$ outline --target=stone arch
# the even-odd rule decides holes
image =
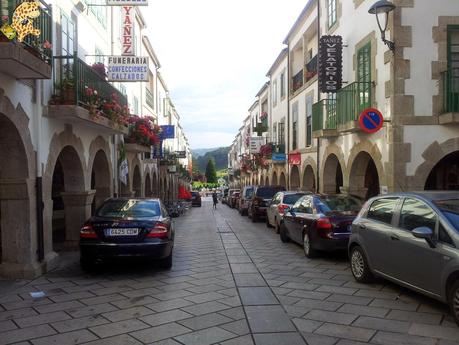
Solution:
[[[315,192],[316,190],[315,186],[316,184],[316,179],[313,167],[312,165],[308,164],[305,168],[303,173],[302,184],[302,189],[306,191]]]
[[[81,226],[89,217],[91,213],[91,206],[95,191],[90,190],[90,181],[86,178],[87,172],[84,155],[84,147],[81,139],[76,136],[73,132],[72,126],[66,125],[64,131],[54,134],[50,144],[48,159],[43,179],[44,223],[45,253],[53,253],[53,242],[60,239],[66,241],[59,244],[58,249],[76,248],[79,238],[79,231]]]
[[[35,156],[28,125],[30,119],[19,104],[16,109],[9,99],[4,95],[4,91],[0,88],[0,230],[0,275],[11,278],[32,278],[41,271],[36,259],[37,244],[36,233],[36,214],[35,171],[36,165]]]
[[[279,180],[279,185],[285,187],[283,188],[287,188],[287,186],[285,174],[284,172],[281,172]]]
[[[325,160],[322,178],[323,190],[324,193],[340,193],[341,189],[343,186],[343,169],[336,155],[332,153]]]
[[[278,185],[278,180],[277,173],[278,172],[274,171],[272,177],[272,185]]]
[[[158,190],[158,180],[156,171],[153,171],[152,176],[152,193],[154,197],[159,197]]]
[[[109,145],[103,137],[99,136],[91,143],[89,150],[88,172],[91,185],[91,189],[96,191],[92,205],[92,211],[99,207],[104,200],[113,196],[113,184],[112,186],[113,174],[112,165],[110,160],[111,154]]]
[[[269,176],[267,175],[265,179],[265,185],[268,186],[270,185],[269,180]]]
[[[150,173],[147,171],[145,175],[145,180],[144,184],[145,188],[145,197],[152,197],[153,193],[151,180]]]
[[[379,194],[380,190],[380,185],[387,185],[386,176],[382,162],[382,155],[377,145],[365,140],[353,146],[348,159],[347,170],[345,181],[345,186],[347,186],[350,194],[356,195],[363,198],[368,198]],[[366,182],[368,186],[364,186]]]
[[[300,188],[300,175],[298,166],[294,165],[295,166],[292,166],[290,173],[290,189],[292,190],[296,190]]]
[[[346,171],[346,166],[343,152],[339,146],[335,144],[330,144],[332,145],[328,145],[322,157],[322,161],[320,171],[321,171],[320,188],[321,191],[327,193],[327,192],[332,193],[339,192],[339,190],[336,186],[336,172],[330,165],[326,165],[328,159],[333,155],[334,155],[340,168],[343,182],[340,181],[342,187],[344,184],[344,175]],[[335,169],[339,166],[336,164]],[[329,176],[331,172],[332,176]],[[330,160],[328,163],[331,164]],[[325,170],[327,167],[327,171]]]
[[[133,168],[132,181],[132,190],[135,198],[136,197],[141,197],[142,195],[142,179],[140,167],[137,163]]]
[[[427,147],[422,154],[424,162],[418,166],[414,175],[409,178],[409,188],[419,190],[428,187],[433,184],[433,177],[429,176],[436,170],[437,170],[444,161],[455,155],[459,152],[459,138],[453,138],[440,143],[436,141]]]

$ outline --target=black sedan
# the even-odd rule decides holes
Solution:
[[[200,193],[196,191],[192,191],[194,192],[191,192],[192,198],[192,206],[202,207],[201,206],[202,204],[201,197]]]
[[[360,200],[351,196],[341,195],[332,195],[314,194],[302,197],[286,212],[280,225],[280,237],[283,242],[293,241],[303,245],[305,254],[308,258],[312,258],[316,256],[320,250],[325,251],[342,250],[347,249],[351,228],[352,222],[360,210],[362,205]]]
[[[162,202],[158,199],[112,198],[104,202],[93,217],[86,222],[80,232],[80,262],[83,269],[91,269],[95,262],[105,259],[128,257],[141,257],[159,260],[163,268],[170,268],[172,264],[172,254],[174,242],[174,231],[171,220]]]

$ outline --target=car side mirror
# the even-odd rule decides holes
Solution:
[[[412,234],[417,238],[425,239],[431,248],[435,248],[436,244],[434,240],[434,234],[432,230],[430,228],[426,227],[419,227],[412,230]]]

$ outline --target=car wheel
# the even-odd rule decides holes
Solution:
[[[279,229],[280,234],[280,238],[283,243],[287,243],[290,242],[290,238],[288,236],[286,232],[286,229],[283,223],[281,223],[280,226],[280,231]]]
[[[449,298],[448,298],[451,310],[452,315],[458,326],[459,326],[459,280],[456,280],[456,281],[452,286],[449,291]]]
[[[306,232],[303,237],[303,245],[304,253],[307,258],[312,258],[316,257],[318,253],[317,250],[312,247],[312,242],[310,237]]]
[[[172,266],[173,256],[172,249],[171,252],[169,256],[161,260],[160,264],[162,268],[166,269],[170,269]]]
[[[351,249],[350,257],[351,271],[356,281],[360,283],[369,283],[373,281],[374,277],[369,267],[368,262],[363,251],[360,246],[356,246]]]

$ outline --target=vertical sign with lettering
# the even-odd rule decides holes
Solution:
[[[319,45],[319,65],[318,70],[319,88],[321,92],[328,93],[335,93],[342,88],[342,37],[334,35],[335,36],[325,35],[320,38]]]
[[[130,6],[122,6],[121,9],[122,24],[121,29],[122,31],[121,36],[122,56],[130,56],[135,55],[134,44],[134,8]]]

